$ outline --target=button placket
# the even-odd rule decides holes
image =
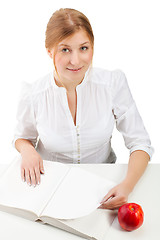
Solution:
[[[77,163],[80,164],[80,139],[79,126],[76,127],[77,143]]]

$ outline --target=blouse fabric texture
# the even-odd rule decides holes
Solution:
[[[25,83],[22,91],[17,113],[17,125],[15,129],[15,134],[13,142],[13,146],[15,146],[15,141],[20,138],[30,140],[43,159],[65,163],[113,163],[117,160],[111,145],[111,141],[113,129],[115,124],[117,129],[122,133],[125,144],[131,153],[136,150],[142,150],[148,153],[151,159],[153,153],[153,149],[149,137],[130,91],[125,75],[121,70],[108,71],[108,70],[96,68],[91,68],[86,73],[82,83],[76,87],[77,97],[77,102],[76,125],[74,123],[68,104],[66,89],[63,87],[58,87],[55,82],[53,71],[31,84]]]

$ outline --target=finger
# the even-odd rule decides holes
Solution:
[[[31,169],[30,172],[31,184],[34,186],[36,186],[36,178],[34,169]]]
[[[110,190],[105,196],[100,203],[102,204],[111,198],[114,197],[114,191],[112,190]]]
[[[113,197],[113,198],[103,203],[105,204],[102,204],[102,208],[109,209],[114,209],[118,208],[127,202],[127,199],[125,197],[121,196],[116,196],[118,197]]]
[[[43,160],[41,160],[39,165],[40,173],[44,174],[44,171]]]
[[[39,185],[40,183],[40,170],[37,166],[35,169],[35,170],[36,183]]]
[[[25,177],[27,184],[31,186],[31,182],[29,170],[27,169],[25,169]]]
[[[24,168],[21,168],[21,177],[22,181],[26,182],[25,181],[25,172]]]
[[[102,208],[107,209],[113,209],[119,206],[119,200],[117,198],[119,197],[113,197],[113,198],[107,201],[102,204]]]

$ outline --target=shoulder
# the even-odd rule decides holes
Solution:
[[[124,72],[121,70],[120,69],[110,70],[99,68],[92,68],[89,73],[89,76],[91,80],[91,82],[96,83],[101,85],[105,85],[110,87],[114,87],[115,86],[121,82],[126,81],[126,78]]]
[[[52,77],[51,73],[49,73],[44,76],[36,80],[32,83],[24,82],[21,83],[20,100],[25,102],[30,101],[33,96],[36,96],[47,91],[47,89],[51,87],[52,86],[51,81],[51,77]]]
[[[30,88],[32,95],[34,95],[45,92],[46,91],[52,86],[52,80],[51,82],[52,74],[51,72],[38,79],[33,82],[30,86]]]

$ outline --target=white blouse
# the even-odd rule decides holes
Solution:
[[[15,131],[15,136],[13,142],[14,147],[17,139],[21,138],[30,140],[44,159],[66,163],[101,163],[116,162],[116,157],[111,147],[111,140],[114,124],[116,124],[117,129],[122,133],[126,146],[131,153],[136,150],[142,150],[148,153],[151,158],[153,151],[148,134],[144,126],[128,86],[126,78],[123,72],[119,70],[111,71],[96,68],[92,68],[86,72],[83,82],[76,87],[77,95],[77,102],[76,125],[75,127],[72,116],[68,104],[66,89],[62,87],[58,87],[55,82],[54,77],[52,72],[31,84],[26,84],[18,107],[17,118],[18,122]]]

